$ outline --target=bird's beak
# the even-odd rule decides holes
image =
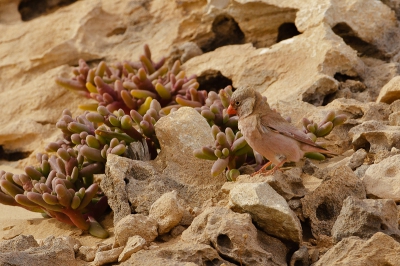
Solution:
[[[229,105],[228,110],[227,108],[227,112],[229,115],[233,115],[237,114],[237,111],[231,106],[233,105]]]

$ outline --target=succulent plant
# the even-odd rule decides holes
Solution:
[[[87,167],[83,161],[83,157],[79,156],[76,151],[70,148],[67,150],[61,146],[57,153],[60,157],[53,155],[49,157],[47,154],[37,154],[40,165],[36,167],[31,166],[25,167],[25,174],[13,174],[8,172],[0,171],[0,203],[13,206],[18,206],[28,210],[45,214],[58,220],[75,226],[97,237],[104,238],[108,237],[108,232],[101,227],[97,220],[104,212],[108,206],[107,202],[107,198],[98,191],[99,188],[97,183],[90,182],[93,171]],[[89,178],[84,181],[85,176]]]
[[[176,61],[171,69],[164,65],[164,58],[157,62],[152,62],[150,48],[146,44],[144,47],[144,55],[141,55],[138,62],[134,62],[126,61],[122,63],[117,63],[109,67],[103,60],[97,67],[90,69],[86,62],[82,59],[79,60],[79,66],[73,70],[74,77],[71,79],[60,77],[56,77],[56,82],[62,86],[86,97],[92,98],[97,101],[99,106],[104,106],[111,112],[121,109],[127,114],[132,110],[136,110],[139,114],[144,115],[148,109],[151,101],[155,99],[159,102],[162,107],[170,106],[164,110],[168,113],[169,109],[181,106],[201,107],[205,100],[206,93],[197,91],[199,84],[194,76],[186,77],[185,72],[181,70],[179,61]],[[81,107],[91,110],[97,110],[97,104]]]

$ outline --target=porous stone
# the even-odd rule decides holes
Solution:
[[[167,233],[174,227],[179,224],[183,216],[184,211],[183,207],[179,204],[176,191],[172,191],[164,194],[156,201],[152,205],[149,212],[149,216],[157,221],[158,225],[158,233],[161,235]]]
[[[100,186],[103,192],[106,194],[109,205],[114,212],[113,222],[116,224],[123,218],[131,213],[131,208],[128,201],[128,196],[126,190],[125,176],[131,171],[132,166],[132,160],[115,155],[110,153],[107,157],[106,168],[105,174],[101,180]]]
[[[373,153],[377,153],[382,150],[390,151],[393,147],[400,148],[400,126],[392,126],[386,125],[379,121],[367,121],[352,128],[349,132],[349,134],[352,138],[352,143],[355,149],[364,148],[369,148],[369,152]]]
[[[283,172],[277,171],[272,175],[265,175],[261,174],[253,176],[246,175],[242,175],[238,177],[235,183],[250,183],[265,182],[269,184],[276,192],[287,200],[294,198],[298,198],[302,197],[306,194],[306,190],[303,184],[301,176],[302,169],[295,167]]]
[[[316,263],[315,266],[323,266],[327,265],[336,266],[353,266],[376,265],[399,265],[400,257],[400,244],[391,237],[383,233],[379,232],[367,240],[360,239],[359,237],[351,237],[345,238],[338,243],[321,257]]]
[[[143,248],[146,244],[146,240],[143,238],[137,235],[135,236],[130,236],[123,250],[119,256],[118,258],[118,262],[122,262],[125,261],[130,258],[130,257],[133,253],[137,252]]]
[[[231,261],[242,261],[243,264],[254,265],[286,265],[286,259],[287,249],[284,244],[277,239],[269,236],[262,232],[257,230],[253,224],[250,215],[246,213],[236,213],[229,209],[221,207],[209,207],[196,217],[191,225],[181,234],[181,239],[187,243],[206,244],[211,244],[221,256]]]
[[[253,86],[268,98],[269,104],[274,104],[280,101],[288,102],[302,100],[317,105],[321,105],[326,95],[338,91],[339,82],[332,77],[338,72],[354,77],[364,64],[357,58],[355,51],[345,44],[341,38],[334,34],[330,27],[324,24],[319,25],[309,29],[300,35],[276,44],[270,48],[256,49],[250,44],[230,46],[225,46],[213,51],[196,57],[186,62],[185,66],[190,72],[200,76],[208,71],[219,71],[226,77],[230,78],[234,87]],[[316,47],[314,57],[309,57],[309,45]],[[228,58],[221,56],[227,54],[235,55]],[[288,57],[292,60],[278,60],[283,57]],[[255,66],[263,64],[262,70]],[[323,64],[323,68],[318,67]],[[307,66],[303,65],[306,61]]]
[[[96,252],[95,258],[93,263],[97,266],[104,265],[110,263],[117,262],[119,257],[122,252],[124,248],[125,247],[119,247],[109,250]]]
[[[95,246],[90,246],[92,247],[86,246],[81,246],[78,251],[77,254],[77,258],[79,258],[84,261],[88,262],[92,262],[95,258],[97,249],[99,249]]]
[[[365,199],[361,200],[350,196],[343,201],[343,205],[340,213],[332,228],[332,233],[333,239],[337,242],[349,236],[357,236],[363,239],[368,239],[377,232],[381,232],[391,236],[396,239],[400,240],[400,231],[398,228],[398,221],[397,208],[395,203],[393,200],[385,199]]]
[[[0,253],[14,252],[23,251],[27,249],[32,248],[39,247],[39,245],[32,235],[20,235],[12,239],[0,242]]]
[[[65,265],[70,266],[77,265],[77,261],[75,259],[75,253],[73,247],[68,239],[71,237],[56,238],[53,236],[49,236],[44,240],[42,245],[38,246],[34,244],[32,238],[28,237],[26,238],[22,237],[18,237],[15,239],[3,241],[3,246],[8,244],[9,248],[7,248],[5,252],[0,252],[0,264],[3,265]],[[24,239],[28,240],[28,243],[22,243],[23,238]]]
[[[129,237],[137,235],[145,239],[147,243],[151,242],[158,236],[157,227],[157,221],[152,218],[145,216],[141,214],[130,214],[122,219],[116,224],[114,229],[115,239],[116,244],[120,246],[125,246],[129,238]]]
[[[285,199],[281,196],[270,186],[266,183],[239,183],[234,186],[229,195],[229,205],[232,210],[236,211],[249,213],[256,224],[265,232],[270,235],[283,239],[292,241],[297,243],[301,242],[302,236],[302,230],[300,222],[296,215],[290,208]]]
[[[147,250],[143,249],[137,252],[132,254],[128,260],[119,264],[122,266],[143,266],[166,265],[179,265],[186,266],[209,265],[221,265],[232,266],[237,265],[222,258],[221,257],[216,250],[209,245],[205,244],[192,243],[188,243],[181,241],[173,242],[166,245],[161,245],[160,247],[148,249]]]
[[[343,202],[348,196],[353,196],[361,199],[365,199],[366,195],[365,189],[362,182],[353,172],[349,166],[341,166],[328,173],[324,181],[314,190],[301,199],[304,217],[310,219],[311,229],[313,236],[317,238],[321,235],[330,236],[332,227],[338,216],[342,208]]]
[[[366,171],[362,180],[366,190],[367,195],[377,198],[388,199],[392,199],[398,203],[400,200],[400,169],[398,166],[400,162],[400,155],[394,155],[379,162],[379,163],[371,165]]]

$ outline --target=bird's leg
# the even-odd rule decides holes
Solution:
[[[261,170],[266,168],[267,167],[272,163],[270,162],[265,165],[258,171],[252,174],[251,176],[261,173],[265,175],[270,175],[274,174],[277,170],[280,170],[280,167],[288,160],[282,160],[280,163],[275,166],[274,167],[274,168],[266,172],[262,172]]]
[[[260,169],[256,172],[255,171],[252,175],[251,173],[251,177],[253,176],[261,173],[264,172],[265,169],[273,163],[270,161],[267,163]]]

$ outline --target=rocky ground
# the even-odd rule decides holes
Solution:
[[[156,131],[162,150],[155,160],[143,161],[108,155],[105,174],[97,177],[112,210],[101,222],[111,235],[107,240],[97,239],[77,228],[6,206],[0,220],[0,265],[104,265],[108,263],[124,265],[369,265],[400,265],[399,203],[400,199],[400,27],[400,1],[396,0],[283,0],[261,0],[257,1],[219,0],[200,1],[192,0],[168,1],[161,0],[43,1],[36,5],[29,1],[8,0],[0,2],[0,104],[0,169],[17,173],[26,166],[35,163],[35,153],[44,151],[44,146],[61,134],[55,125],[66,107],[75,116],[83,112],[77,105],[93,102],[60,87],[53,80],[58,76],[69,77],[81,57],[93,65],[103,60],[109,63],[125,60],[136,60],[146,43],[150,46],[154,59],[166,56],[168,65],[179,59],[188,76],[196,73],[201,89],[218,90],[230,84],[234,87],[252,86],[266,96],[270,104],[300,128],[303,116],[319,122],[329,111],[347,115],[345,124],[337,127],[325,139],[328,148],[342,154],[321,162],[306,159],[271,176],[259,175],[252,177],[243,174],[234,182],[226,182],[224,175],[212,177],[210,173],[212,162],[193,157],[193,150],[213,143],[210,127],[203,117],[191,108],[182,108],[157,122]]]

